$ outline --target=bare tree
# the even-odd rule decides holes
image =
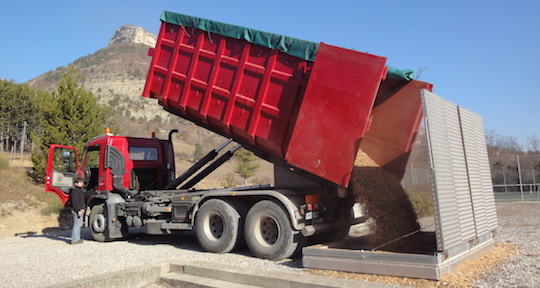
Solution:
[[[540,152],[540,139],[534,134],[528,137],[527,138],[527,148],[529,152],[537,153]]]
[[[426,68],[428,67],[421,67],[421,65],[418,69],[418,72],[416,74],[415,80],[418,80],[419,79],[421,74],[428,69]]]
[[[496,155],[499,149],[498,150],[498,145],[497,140],[500,136],[496,133],[494,129],[486,129],[485,132],[486,142],[488,154],[488,157],[491,159]],[[496,162],[491,162],[494,163]]]

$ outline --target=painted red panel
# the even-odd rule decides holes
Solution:
[[[381,81],[386,74],[385,58],[327,45],[321,43],[316,58],[315,63],[291,139],[286,157],[287,162],[311,173],[341,185],[347,187],[360,141],[366,131],[370,117],[371,110]]]
[[[294,123],[298,108],[301,101],[313,62],[293,57],[279,51],[196,29],[190,29],[188,36],[185,30],[176,25],[163,23],[156,46],[149,54],[153,57],[143,96],[157,98],[166,109],[192,120],[209,129],[233,138],[240,143],[248,143],[267,153],[284,158],[287,148],[285,140],[289,138],[286,133],[291,130],[289,126]]]
[[[391,79],[385,79],[381,84],[372,113],[373,120],[369,130],[366,133],[361,145],[361,149],[370,156],[372,160],[385,170],[400,179],[403,177],[409,156],[412,150],[418,131],[422,117],[422,106],[420,94],[420,89],[432,90],[432,85],[428,83],[415,80],[407,82]]]

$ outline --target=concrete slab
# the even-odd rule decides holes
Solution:
[[[265,287],[272,288],[276,287],[291,288],[336,288],[340,287],[351,288],[401,288],[405,286],[332,278],[304,273],[278,272],[270,272],[254,268],[236,267],[232,265],[220,265],[212,263],[196,262],[189,263],[175,262],[166,262],[142,266],[112,273],[106,273],[83,279],[68,282],[52,286],[56,288],[87,288],[148,287],[159,287],[159,282],[176,287]]]

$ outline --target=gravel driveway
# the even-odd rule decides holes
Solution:
[[[499,233],[496,239],[501,242],[507,242],[515,245],[519,250],[519,254],[510,256],[509,260],[504,264],[491,271],[487,276],[477,281],[477,287],[540,287],[540,202],[507,202],[496,204],[500,228]]]
[[[0,287],[41,287],[152,263],[176,260],[210,262],[219,264],[241,266],[250,269],[264,270],[277,272],[282,271],[298,273],[307,273],[305,269],[300,268],[301,261],[288,259],[277,262],[253,258],[247,250],[228,254],[216,254],[201,252],[194,233],[190,232],[167,236],[153,236],[135,232],[127,241],[118,241],[106,243],[93,242],[87,229],[83,229],[83,239],[89,240],[80,245],[70,245],[66,242],[69,238],[69,231],[56,232],[24,237],[12,237],[0,239]],[[495,268],[485,277],[477,282],[477,287],[540,287],[540,203],[517,203],[497,203],[497,210],[501,227],[497,240],[504,242],[509,242],[517,246],[520,251],[518,255],[513,255],[506,264]]]
[[[194,261],[211,262],[225,265],[229,264],[257,269],[276,271],[298,271],[297,267],[299,262],[294,262],[289,259],[278,262],[264,260],[252,257],[247,250],[239,253],[217,254],[202,252],[197,242],[195,233],[189,232],[166,236],[158,236],[146,235],[137,231],[126,241],[118,241],[102,243],[89,240],[79,245],[71,245],[66,242],[71,234],[66,231],[37,236],[21,237],[13,237],[0,239],[0,287],[41,287],[96,275],[148,264],[173,260],[182,261]],[[91,235],[87,229],[83,229],[82,239],[91,239]]]

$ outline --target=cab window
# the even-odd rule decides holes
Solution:
[[[130,158],[131,160],[142,161],[157,161],[158,159],[158,149],[154,147],[129,147],[129,152]]]
[[[75,150],[67,148],[55,148],[54,152],[55,154],[53,165],[55,171],[67,172],[74,173],[77,171]]]

